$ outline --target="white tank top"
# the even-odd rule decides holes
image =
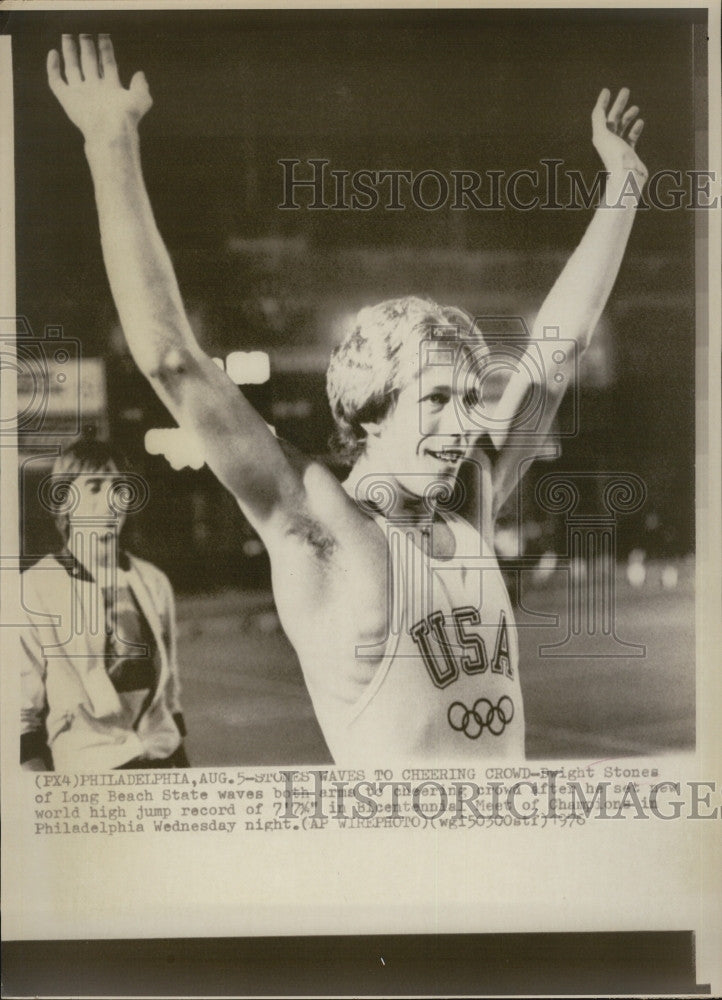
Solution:
[[[432,558],[431,537],[420,535],[418,527],[376,518],[386,535],[390,554],[389,635],[378,647],[356,647],[356,664],[380,659],[378,666],[362,693],[351,705],[335,697],[327,685],[309,688],[319,720],[336,763],[356,763],[373,758],[379,762],[473,760],[504,757],[524,759],[524,716],[518,672],[518,639],[508,595],[494,551],[470,525],[461,518],[447,514],[443,517],[454,538],[453,558]]]

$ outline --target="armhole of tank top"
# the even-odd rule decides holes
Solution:
[[[443,515],[446,522],[452,529],[456,538],[456,542],[463,542],[463,534],[469,535],[473,534],[481,539],[482,554],[484,554],[484,547],[488,548],[490,553],[495,553],[494,544],[494,528],[493,521],[483,525],[481,532],[464,517],[452,512],[448,512]]]
[[[347,725],[351,725],[366,708],[379,691],[387,675],[394,658],[395,651],[400,641],[406,616],[406,583],[403,572],[403,558],[394,559],[392,554],[391,558],[392,572],[392,600],[398,595],[402,605],[396,619],[400,624],[399,632],[394,635],[391,629],[382,656],[375,673],[364,692],[354,704],[350,712]],[[445,514],[444,518],[450,523],[458,541],[460,532],[473,533],[478,536],[477,530],[464,518],[455,514]],[[485,544],[494,552],[493,537],[487,540],[481,533],[482,551]],[[385,519],[378,515],[375,519],[384,532],[386,532]],[[395,605],[392,609],[392,617],[397,610]]]
[[[403,560],[394,558],[388,545],[388,537],[386,536],[387,548],[391,562],[391,608],[389,620],[389,632],[380,661],[372,678],[364,691],[352,707],[347,724],[351,726],[376,695],[386,678],[400,641],[406,614],[405,599],[405,581],[403,573]],[[374,518],[386,535],[386,521],[381,515]],[[394,635],[391,624],[395,620],[400,623],[399,631]],[[395,602],[397,594],[402,606],[398,609]]]

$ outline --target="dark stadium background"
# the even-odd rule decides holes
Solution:
[[[590,211],[424,211],[407,204],[406,211],[282,211],[282,158],[326,158],[331,169],[496,170],[538,169],[541,158],[559,158],[590,181],[599,164],[590,140],[589,114],[601,87],[629,86],[647,124],[639,148],[649,170],[689,170],[703,162],[705,70],[693,43],[694,9],[682,11],[305,11],[15,12],[3,15],[3,30],[12,36],[15,85],[17,304],[38,337],[49,323],[81,341],[83,356],[104,358],[108,391],[107,430],[129,453],[151,487],[151,504],[127,526],[129,547],[166,569],[178,591],[190,750],[196,764],[325,760],[326,753],[292,653],[275,623],[265,560],[235,504],[206,470],[177,472],[142,448],[146,429],[173,425],[125,353],[102,265],[91,185],[79,135],[46,89],[44,59],[64,31],[112,31],[124,83],[142,67],[156,103],[141,128],[144,170],[157,220],[175,262],[182,291],[199,338],[209,353],[222,357],[232,350],[268,350],[273,376],[257,399],[280,434],[314,453],[325,454],[330,428],[323,376],[337,318],[383,297],[420,292],[483,315],[532,317],[589,222]],[[644,479],[649,496],[642,510],[619,521],[618,634],[649,646],[644,659],[539,660],[533,653],[539,638],[521,630],[529,755],[609,756],[690,748],[694,743],[693,549],[694,523],[695,226],[699,212],[641,211],[599,335],[604,352],[580,386],[581,431],[565,444],[561,460],[538,470],[631,471]],[[24,481],[23,552],[34,558],[56,543],[52,525],[33,501],[38,465]],[[642,548],[650,567],[644,585],[634,588],[623,573],[630,551]],[[540,610],[557,611],[567,595],[554,577],[531,602]],[[545,521],[545,541],[558,552],[564,547],[564,523]],[[679,575],[675,589],[661,586],[661,567],[672,561]]]

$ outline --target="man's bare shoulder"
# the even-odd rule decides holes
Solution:
[[[310,561],[322,575],[344,568],[347,560],[355,561],[369,557],[374,561],[379,556],[385,556],[385,536],[376,523],[347,493],[343,486],[327,466],[317,460],[294,456],[292,460],[301,479],[303,487],[297,505],[287,513],[269,541],[270,558],[284,559],[295,553],[295,558]]]
[[[379,628],[386,624],[380,620],[385,607],[387,548],[385,533],[375,520],[360,508],[329,469],[320,462],[307,460],[300,471],[303,479],[303,500],[269,541],[274,594],[285,628],[293,643],[295,622],[307,618],[328,622],[356,622],[359,608],[364,608],[362,630],[375,627],[375,619],[379,617]]]

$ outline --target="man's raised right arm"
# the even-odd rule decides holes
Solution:
[[[82,131],[95,191],[104,260],[120,321],[133,357],[180,426],[201,438],[207,463],[225,486],[237,497],[248,517],[261,532],[278,517],[298,509],[302,480],[266,424],[222,370],[201,350],[189,325],[168,252],[157,229],[141,172],[138,123],[153,103],[143,73],[136,73],[127,89],[120,84],[111,39],[101,34],[97,46],[90,35],[81,35],[78,46],[72,36],[62,38],[62,59],[55,49],[48,56],[48,84],[73,123]]]

